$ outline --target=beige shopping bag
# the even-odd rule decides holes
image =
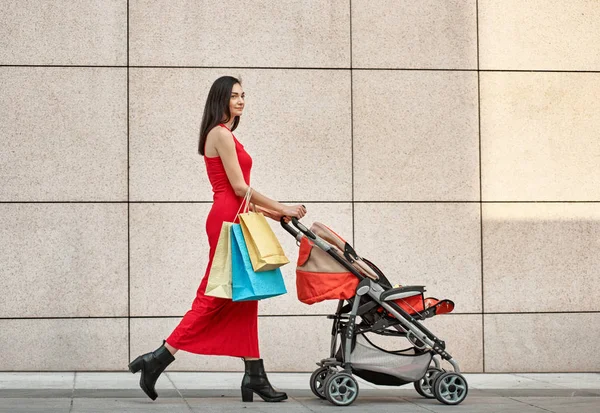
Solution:
[[[232,267],[231,244],[231,222],[223,222],[208,279],[205,295],[223,298],[232,298]]]
[[[262,213],[249,212],[247,213],[239,214],[239,219],[242,231],[248,250],[254,271],[259,272],[273,270],[290,262],[286,256],[277,238]]]

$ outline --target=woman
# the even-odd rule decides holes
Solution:
[[[254,392],[266,401],[273,402],[285,400],[288,396],[283,392],[274,390],[268,380],[259,353],[257,327],[258,309],[257,301],[238,302],[204,295],[221,227],[224,221],[237,222],[237,213],[249,188],[252,159],[232,133],[237,127],[244,108],[245,95],[239,80],[233,77],[227,76],[216,79],[209,92],[200,129],[199,153],[203,155],[208,176],[213,188],[213,204],[206,221],[206,228],[210,249],[208,265],[192,306],[172,333],[157,350],[137,357],[129,366],[130,371],[135,373],[141,370],[140,387],[154,401],[157,397],[155,384],[159,376],[174,359],[174,355],[179,349],[198,354],[243,357],[245,364],[245,372],[241,387],[243,401],[252,401]],[[284,216],[301,218],[307,213],[303,205],[287,206],[271,199],[252,189],[250,200],[256,211],[278,221]]]

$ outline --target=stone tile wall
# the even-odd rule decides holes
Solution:
[[[600,3],[586,0],[399,0],[279,0],[190,2],[181,0],[6,0],[0,3],[0,292],[0,344],[4,350],[0,370],[125,370],[130,357],[156,348],[190,306],[208,261],[204,222],[213,198],[197,149],[198,129],[208,88],[222,74],[242,77],[248,106],[236,135],[254,157],[253,186],[274,199],[308,205],[307,222],[322,221],[353,243],[359,253],[375,262],[394,283],[427,285],[428,295],[456,300],[456,313],[431,319],[426,325],[444,339],[465,372],[599,371],[593,344],[600,334],[600,257],[600,110],[596,100],[600,93]],[[323,316],[335,310],[335,301],[306,306],[296,300],[294,264],[283,268],[290,294],[259,303],[262,355],[271,371],[311,371],[329,349],[330,322]],[[180,354],[171,370],[241,370],[241,360]],[[273,227],[293,262],[297,257],[295,241],[274,223]]]

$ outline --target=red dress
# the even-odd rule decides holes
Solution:
[[[197,295],[190,310],[186,313],[180,323],[165,341],[174,348],[197,354],[259,358],[258,338],[258,301],[235,302],[225,299],[204,295],[212,262],[223,221],[238,222],[236,213],[244,199],[236,195],[228,179],[220,157],[204,157],[208,176],[213,188],[213,204],[206,221],[206,229],[210,246],[209,259],[205,274],[197,291]],[[237,156],[246,184],[250,185],[251,158],[232,133],[235,142]],[[219,125],[229,130],[226,125]]]

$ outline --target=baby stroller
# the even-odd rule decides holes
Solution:
[[[326,226],[316,222],[308,229],[296,219],[292,218],[293,227],[282,218],[281,224],[285,230],[295,237],[299,246],[299,254],[296,272],[297,295],[300,301],[311,304],[325,300],[339,300],[336,313],[327,317],[333,321],[330,357],[320,361],[310,380],[310,388],[316,396],[338,406],[348,406],[357,399],[359,388],[354,375],[374,384],[400,386],[412,382],[417,392],[423,397],[436,399],[444,404],[457,405],[466,398],[468,391],[467,381],[460,373],[459,365],[446,350],[445,343],[422,325],[420,321],[438,315],[451,312],[454,308],[453,301],[424,298],[424,286],[392,286],[383,273],[372,262],[358,256],[350,244]],[[402,350],[388,350],[373,342],[386,336],[407,339],[411,346]],[[455,371],[443,371],[438,357],[449,362]]]

